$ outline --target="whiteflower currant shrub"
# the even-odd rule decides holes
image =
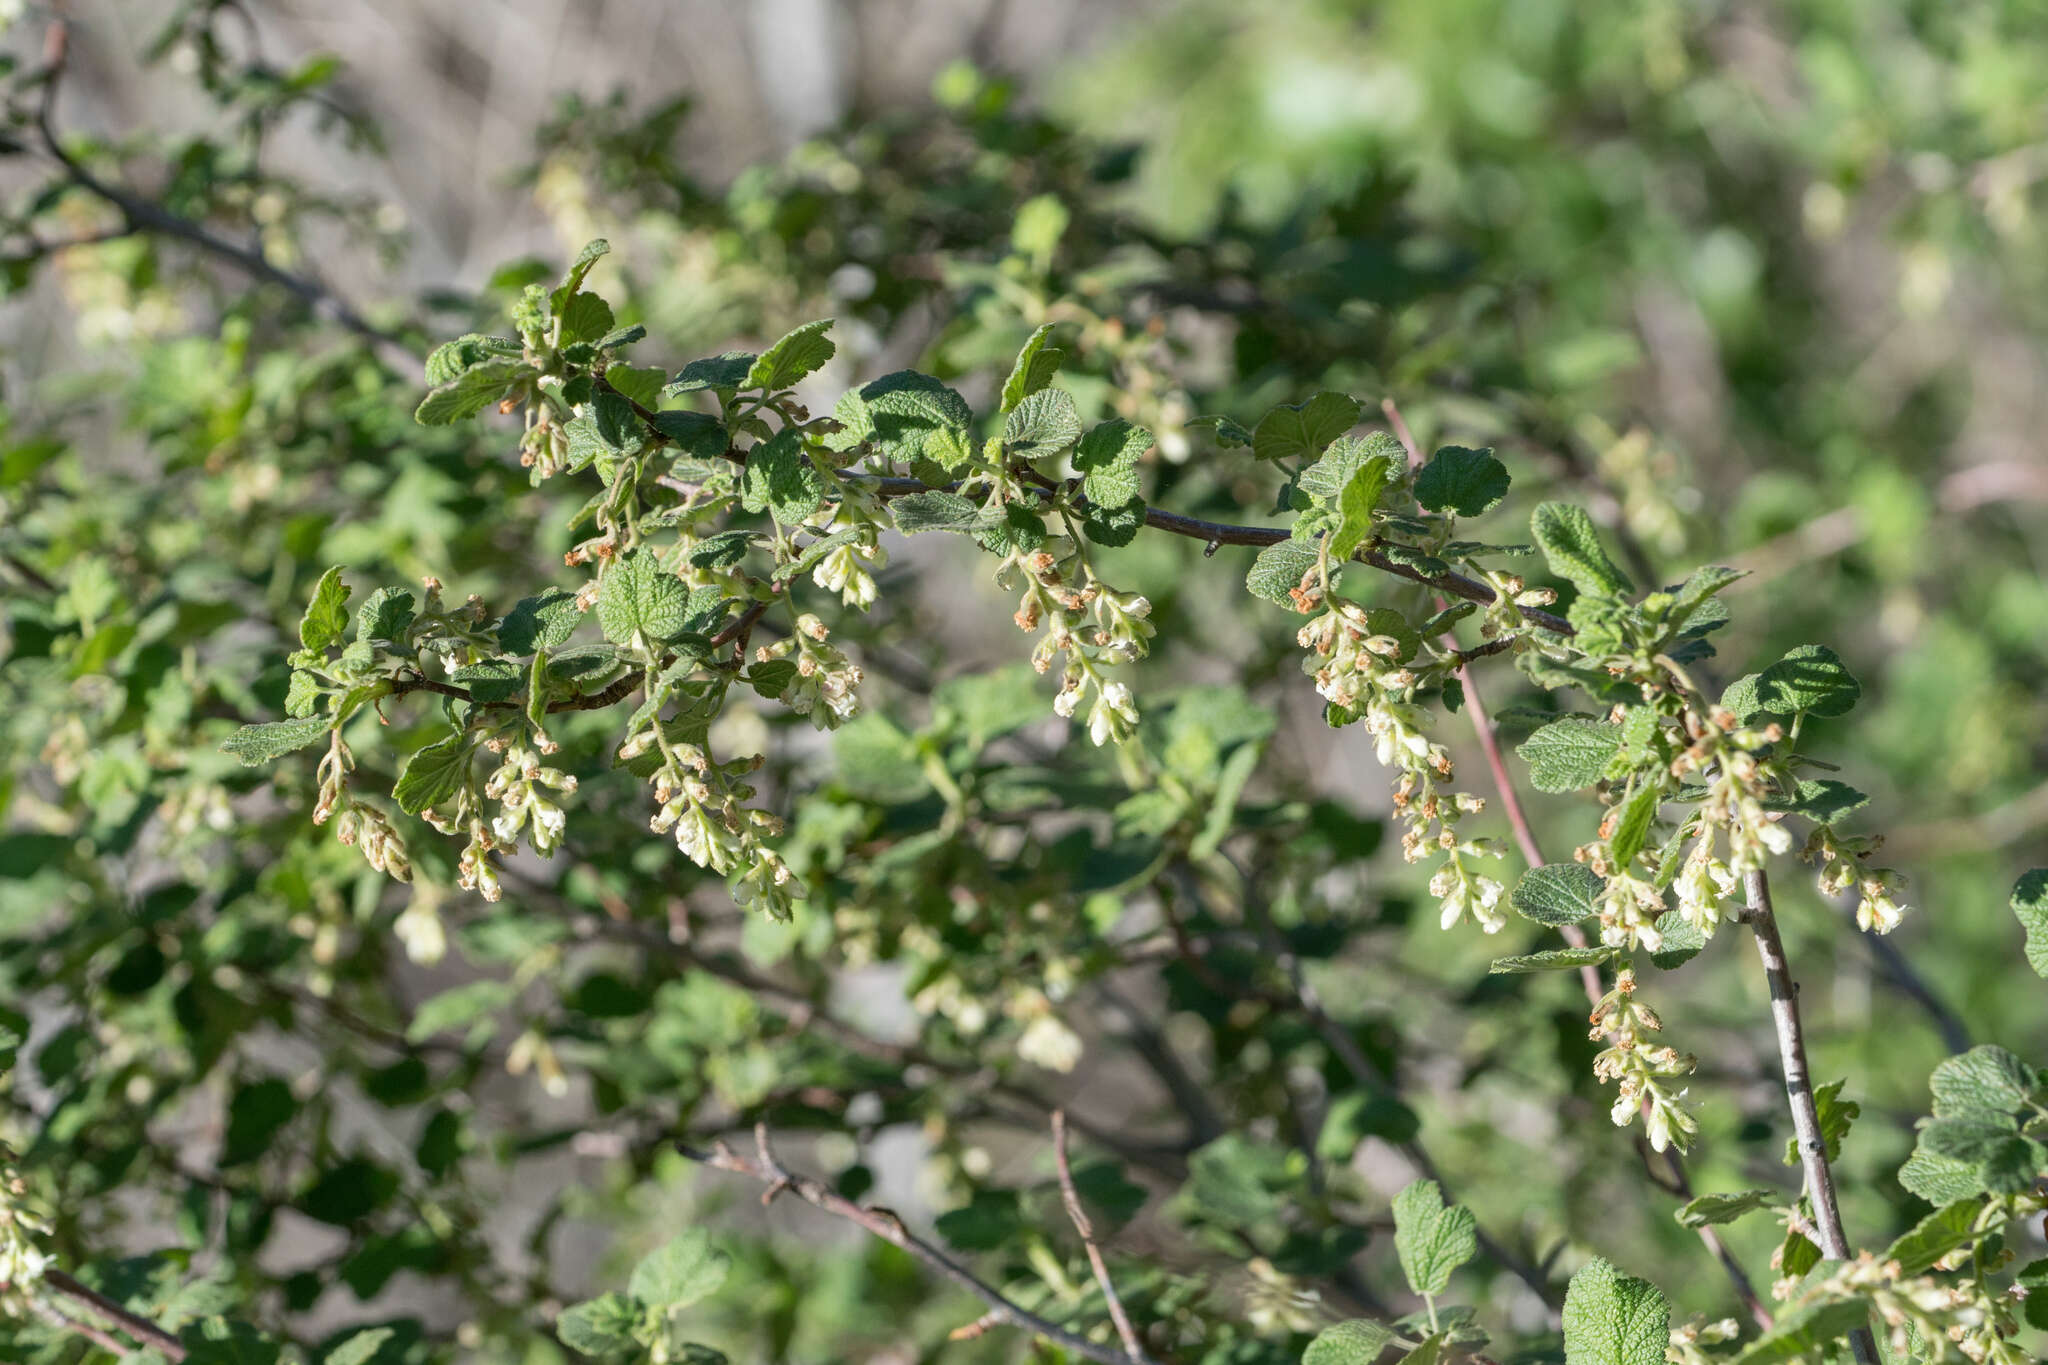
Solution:
[[[1797,851],[1829,897],[1855,892],[1858,924],[1883,933],[1900,922],[1899,875],[1869,862],[1878,840],[1838,828],[1866,799],[1800,746],[1809,721],[1845,714],[1860,688],[1832,651],[1811,645],[1715,690],[1705,676],[1732,571],[1705,567],[1672,587],[1642,594],[1605,552],[1585,511],[1556,502],[1535,509],[1529,544],[1475,539],[1465,527],[1503,501],[1511,475],[1490,451],[1447,446],[1423,460],[1388,433],[1359,434],[1361,403],[1330,391],[1273,409],[1252,428],[1212,418],[1216,456],[1271,468],[1291,522],[1275,529],[1198,521],[1146,505],[1140,471],[1152,435],[1122,418],[1089,425],[1061,387],[1055,329],[1040,327],[1017,358],[985,423],[938,378],[905,370],[847,392],[825,416],[799,403],[795,387],[835,354],[826,321],[801,326],[759,354],[731,352],[671,369],[630,363],[643,336],[582,285],[606,245],[594,242],[555,289],[528,288],[508,337],[466,335],[433,353],[417,420],[431,425],[517,412],[530,477],[589,480],[567,563],[583,580],[508,605],[444,601],[439,583],[371,590],[353,613],[341,566],[322,577],[303,616],[284,720],[243,728],[223,748],[250,764],[321,746],[315,819],[399,881],[411,876],[404,816],[461,840],[460,885],[496,900],[503,857],[522,844],[546,858],[573,836],[578,783],[552,764],[551,718],[570,711],[613,711],[615,766],[649,788],[650,826],[766,915],[784,917],[806,892],[776,848],[782,825],[749,782],[761,756],[713,752],[710,732],[739,687],[832,730],[861,711],[862,667],[834,643],[834,615],[873,606],[890,534],[961,534],[988,553],[1058,713],[1113,747],[1143,722],[1123,666],[1145,655],[1154,632],[1147,601],[1102,577],[1095,552],[1148,532],[1258,548],[1246,589],[1297,619],[1302,663],[1335,726],[1363,722],[1392,777],[1405,857],[1426,863],[1442,926],[1502,930],[1510,909],[1573,940],[1569,947],[1497,960],[1496,973],[1596,969],[1604,986],[1589,1019],[1617,1125],[1641,1119],[1652,1148],[1685,1147],[1698,1131],[1684,1094],[1693,1059],[1662,1040],[1664,1021],[1638,994],[1637,960],[1679,967],[1744,908],[1744,882]],[[1573,1277],[1562,1318],[1569,1362],[1831,1359],[1873,1319],[1901,1358],[2005,1360],[2040,1265],[2011,1270],[2003,1234],[2038,1211],[2048,1084],[2018,1057],[1982,1047],[1935,1073],[1935,1111],[1900,1179],[1938,1210],[1883,1255],[1827,1261],[1815,1239],[1816,1191],[1790,1201],[1767,1189],[1700,1195],[1678,1213],[1694,1229],[1764,1214],[1780,1220],[1776,1325],[1744,1345],[1732,1319],[1674,1324],[1659,1291],[1596,1260]],[[1534,867],[1507,889],[1502,839],[1483,831],[1488,800],[1461,783],[1439,727],[1465,704],[1461,670],[1492,656],[1509,660],[1560,702],[1517,748],[1537,791],[1590,794],[1600,811],[1569,863]],[[1473,1217],[1424,1180],[1394,1200],[1395,1250],[1422,1311],[1390,1322],[1346,1320],[1307,1347],[1307,1364],[1479,1358],[1487,1343],[1469,1308],[1440,1300],[1478,1245]],[[722,1281],[725,1260],[695,1233],[644,1261],[629,1287],[564,1311],[557,1335],[588,1354],[711,1360],[674,1315]],[[363,711],[431,697],[448,731],[406,758],[389,794],[356,791],[348,725]],[[896,1241],[907,1232],[775,1163],[763,1139],[758,1162],[724,1151],[699,1158],[770,1182]],[[1123,1351],[1084,1342],[1010,1304],[992,1314],[1097,1360],[1148,1358],[1128,1320]],[[2036,965],[2048,971],[2048,897],[2039,874],[2014,893]],[[1857,1113],[1835,1083],[1810,1097],[1832,1157]],[[34,1216],[10,1203],[12,1256],[34,1276]],[[1561,587],[1533,586],[1510,564],[1537,553]],[[432,914],[405,933],[417,956],[439,952]]]
[[[423,692],[439,700],[449,732],[406,758],[389,801],[462,841],[460,885],[496,899],[499,859],[522,843],[545,858],[564,840],[577,782],[550,764],[549,717],[565,711],[617,710],[616,765],[650,787],[651,827],[765,913],[782,918],[805,891],[775,847],[782,821],[755,800],[759,755],[713,753],[709,732],[739,687],[832,729],[860,711],[862,668],[834,643],[826,613],[872,606],[887,533],[966,535],[989,554],[1040,672],[1056,679],[1050,705],[1104,746],[1129,738],[1141,709],[1119,668],[1145,654],[1153,634],[1147,600],[1103,580],[1093,553],[1147,531],[1263,545],[1245,580],[1249,592],[1298,617],[1303,662],[1334,726],[1363,723],[1391,773],[1405,857],[1429,862],[1442,925],[1501,930],[1509,907],[1548,927],[1596,923],[1596,943],[1498,961],[1501,973],[1603,967],[1613,983],[1590,1017],[1618,1125],[1641,1117],[1652,1147],[1684,1146],[1697,1128],[1682,1098],[1693,1058],[1661,1040],[1663,1019],[1637,995],[1636,957],[1674,967],[1702,949],[1738,903],[1742,877],[1799,848],[1829,896],[1855,888],[1859,923],[1886,932],[1900,921],[1899,874],[1867,864],[1878,840],[1836,830],[1866,799],[1798,746],[1806,720],[1846,713],[1860,687],[1830,649],[1807,646],[1713,694],[1697,675],[1727,614],[1717,595],[1739,575],[1712,566],[1641,597],[1605,552],[1584,510],[1553,502],[1535,509],[1531,545],[1469,538],[1464,526],[1501,503],[1511,475],[1490,451],[1448,446],[1415,463],[1392,434],[1354,435],[1362,404],[1332,391],[1273,409],[1252,429],[1210,418],[1221,459],[1239,450],[1274,470],[1293,520],[1283,531],[1200,522],[1147,508],[1139,474],[1151,434],[1119,417],[1088,427],[1056,380],[1063,354],[1042,326],[1014,361],[985,437],[961,394],[932,376],[904,370],[846,392],[826,416],[798,403],[794,387],[835,354],[827,321],[805,324],[759,354],[732,352],[669,369],[629,362],[644,329],[616,326],[608,303],[582,287],[602,242],[587,247],[556,289],[531,286],[513,316],[517,337],[466,335],[432,354],[418,421],[443,425],[492,412],[521,414],[520,457],[534,481],[579,476],[594,486],[574,523],[587,534],[565,557],[586,579],[503,608],[388,585],[370,592],[351,618],[341,568],[322,577],[302,623],[285,720],[243,728],[224,747],[250,763],[324,743],[314,816],[400,881],[411,875],[403,833],[383,804],[355,793],[345,726],[359,711]],[[1603,813],[1571,863],[1530,870],[1509,894],[1498,872],[1506,844],[1476,829],[1487,800],[1461,785],[1437,726],[1462,704],[1461,666],[1502,655],[1555,695],[1593,698],[1599,714],[1559,713],[1518,748],[1538,791],[1591,793]],[[1424,613],[1361,600],[1388,574],[1435,590],[1439,605]],[[1556,592],[1503,565],[1536,552],[1573,595],[1562,617]],[[771,612],[788,618],[768,644],[754,641]]]

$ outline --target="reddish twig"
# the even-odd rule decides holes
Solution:
[[[1140,1365],[1151,1365],[1111,1279],[1104,1257],[1094,1237],[1091,1224],[1084,1210],[1072,1175],[1067,1148],[1067,1132],[1064,1110],[1055,1109],[1051,1117],[1055,1161],[1064,1204],[1068,1215],[1082,1241],[1092,1269],[1103,1295],[1111,1318],[1130,1358]]]

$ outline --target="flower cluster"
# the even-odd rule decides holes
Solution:
[[[1150,603],[1143,595],[1120,593],[1099,581],[1083,555],[1077,554],[1067,570],[1050,551],[1041,550],[1013,553],[998,572],[999,582],[1013,570],[1021,570],[1025,584],[1021,603],[1013,618],[1020,630],[1046,632],[1032,653],[1032,666],[1043,675],[1061,653],[1067,657],[1053,709],[1062,717],[1073,718],[1090,698],[1086,724],[1096,746],[1128,740],[1140,717],[1129,685],[1107,678],[1105,668],[1144,657],[1154,632]]]
[[[797,617],[795,634],[756,650],[756,660],[764,662],[795,656],[796,676],[781,693],[781,700],[792,712],[809,717],[820,730],[831,731],[860,711],[858,688],[863,680],[863,671],[829,640],[829,630],[815,614],[805,613]]]
[[[1414,631],[1398,613],[1325,597],[1305,586],[1295,601],[1324,608],[1297,632],[1297,641],[1308,653],[1303,665],[1327,703],[1333,725],[1361,719],[1374,738],[1377,760],[1398,772],[1392,800],[1407,823],[1402,842],[1404,857],[1415,862],[1434,846],[1446,855],[1428,885],[1441,904],[1440,922],[1447,929],[1469,916],[1489,934],[1501,930],[1506,920],[1498,907],[1505,890],[1501,881],[1476,872],[1471,859],[1505,856],[1496,839],[1462,836],[1457,828],[1461,816],[1482,812],[1484,800],[1440,785],[1455,773],[1447,748],[1430,738],[1423,706],[1415,699],[1424,675],[1409,665],[1418,647]]]
[[[761,907],[777,919],[788,919],[794,902],[806,892],[783,858],[766,841],[782,833],[782,821],[770,812],[746,806],[756,789],[744,779],[763,764],[762,756],[753,755],[718,763],[699,746],[669,740],[657,719],[636,733],[619,751],[622,763],[659,750],[660,759],[652,778],[657,809],[649,824],[654,833],[671,833],[679,850],[699,866],[721,875],[741,871],[733,891],[744,905]]]
[[[4,1149],[0,1147],[0,1308],[14,1314],[22,1298],[38,1283],[51,1260],[39,1247],[37,1239],[52,1232],[49,1222],[30,1209],[26,1184]]]
[[[1697,1060],[1664,1044],[1651,1042],[1650,1035],[1662,1032],[1662,1021],[1653,1009],[1635,999],[1636,981],[1631,968],[1617,973],[1613,988],[1597,1003],[1590,1016],[1590,1037],[1609,1044],[1595,1059],[1594,1072],[1601,1081],[1618,1081],[1618,1091],[1610,1115],[1616,1126],[1627,1126],[1640,1112],[1652,1148],[1660,1152],[1675,1143],[1682,1149],[1697,1130],[1697,1123],[1683,1105],[1683,1091],[1673,1091],[1665,1081],[1692,1073]]]
[[[1825,897],[1842,896],[1853,886],[1858,894],[1856,916],[1859,927],[1867,932],[1889,933],[1903,920],[1905,908],[1896,897],[1906,884],[1903,875],[1892,869],[1863,865],[1882,844],[1881,836],[1840,836],[1827,826],[1817,826],[1801,853],[1802,858],[1819,866],[1818,888]]]
[[[547,858],[560,846],[567,814],[551,793],[574,794],[578,779],[560,769],[543,765],[538,755],[519,740],[507,742],[494,739],[489,745],[494,748],[504,742],[504,761],[485,782],[484,797],[499,802],[499,814],[491,821],[491,832],[498,847],[515,847],[522,831],[530,825],[529,843],[535,852]]]
[[[1944,1347],[1951,1347],[1967,1360],[1988,1365],[2026,1365],[2036,1359],[2018,1340],[2017,1301],[2010,1295],[1993,1296],[1980,1275],[1945,1280],[1931,1275],[1906,1276],[1897,1260],[1882,1260],[1867,1252],[1854,1259],[1828,1265],[1826,1276],[1813,1280],[1786,1278],[1773,1287],[1781,1299],[1796,1293],[1806,1304],[1845,1299],[1867,1301],[1886,1331],[1892,1359],[1948,1359]],[[1967,1250],[1953,1254],[1957,1260],[1967,1262],[1973,1254]],[[1927,1343],[1937,1344],[1932,1355],[1925,1353]],[[1945,1257],[1936,1268],[1953,1268]]]

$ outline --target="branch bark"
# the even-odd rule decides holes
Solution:
[[[186,1348],[176,1337],[154,1323],[131,1312],[118,1303],[61,1271],[48,1269],[42,1276],[41,1284],[55,1295],[103,1319],[145,1346],[154,1349],[175,1365],[187,1358]],[[64,1314],[67,1326],[106,1347],[105,1334]]]
[[[1811,1081],[1798,1002],[1798,987],[1792,978],[1775,916],[1766,872],[1757,869],[1744,875],[1748,907],[1742,917],[1752,930],[1769,988],[1771,1011],[1806,1189],[1814,1214],[1816,1239],[1825,1260],[1847,1261],[1852,1254],[1841,1219]],[[1858,1361],[1872,1365],[1879,1359],[1868,1327],[1855,1330],[1850,1339]]]
[[[1150,1365],[1149,1360],[1086,1339],[1020,1307],[935,1246],[913,1234],[893,1211],[861,1205],[840,1195],[816,1179],[790,1172],[772,1153],[765,1123],[755,1129],[757,1156],[747,1158],[721,1142],[708,1151],[678,1143],[677,1149],[684,1157],[715,1169],[746,1176],[767,1186],[761,1198],[765,1205],[784,1192],[791,1193],[827,1214],[846,1220],[906,1252],[940,1277],[984,1302],[990,1316],[1100,1365]]]
[[[1067,1131],[1064,1111],[1056,1109],[1050,1117],[1056,1166],[1065,1209],[1081,1240],[1113,1323],[1129,1357],[1139,1365],[1152,1365],[1125,1310],[1114,1284],[1075,1185],[1068,1156]]]

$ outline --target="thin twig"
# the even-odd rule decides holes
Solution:
[[[1767,981],[1786,1090],[1807,1191],[1814,1212],[1816,1241],[1825,1260],[1848,1261],[1851,1251],[1841,1219],[1809,1070],[1798,1003],[1798,987],[1792,978],[1773,909],[1767,874],[1760,869],[1744,874],[1748,909],[1741,916],[1752,930]],[[1860,1327],[1849,1336],[1858,1361],[1873,1365],[1878,1359],[1873,1338],[1866,1327]]]
[[[145,1345],[156,1350],[174,1364],[185,1360],[188,1352],[178,1338],[152,1322],[133,1313],[118,1303],[61,1271],[46,1270],[40,1282],[57,1295],[86,1309]]]
[[[913,1234],[893,1211],[861,1205],[840,1195],[817,1179],[792,1173],[772,1154],[765,1123],[756,1127],[757,1155],[751,1158],[738,1153],[722,1142],[707,1151],[679,1143],[676,1148],[682,1156],[715,1169],[746,1176],[766,1186],[765,1200],[787,1191],[829,1215],[849,1221],[912,1256],[939,1276],[982,1301],[998,1319],[1101,1365],[1145,1365],[1141,1359],[1090,1341],[1020,1307],[935,1246]]]
[[[318,280],[281,269],[257,248],[240,245],[127,189],[102,180],[66,150],[54,127],[55,102],[68,57],[68,28],[62,19],[53,22],[45,35],[44,81],[36,115],[37,132],[46,152],[60,165],[70,182],[118,211],[130,233],[154,233],[182,240],[264,282],[280,286],[304,302],[317,317],[339,324],[374,345],[401,371],[419,364],[420,356],[399,337],[369,322],[336,292]]]
[[[1067,1133],[1064,1110],[1056,1109],[1051,1116],[1055,1161],[1065,1208],[1081,1239],[1112,1320],[1130,1358],[1140,1365],[1151,1364],[1117,1292],[1081,1201],[1071,1171],[1067,1147]]]

